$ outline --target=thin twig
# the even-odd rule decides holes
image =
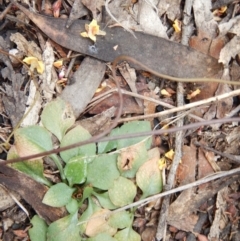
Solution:
[[[215,124],[219,123],[236,122],[240,122],[240,117],[237,117],[233,118],[227,118],[211,120],[188,124],[181,127],[173,127],[169,129],[165,129],[149,131],[136,133],[127,134],[114,136],[111,136],[99,138],[100,135],[94,136],[91,138],[87,140],[79,142],[63,147],[47,151],[32,155],[21,157],[10,159],[6,161],[0,159],[0,166],[2,165],[6,165],[12,163],[20,162],[21,161],[34,159],[52,154],[54,154],[71,149],[81,146],[86,145],[91,143],[104,142],[123,139],[133,138],[147,136],[156,135],[160,135],[168,133],[173,133],[177,131],[184,130],[194,129],[202,126]]]
[[[240,165],[240,155],[236,155],[225,153],[223,153],[207,146],[202,144],[198,142],[195,142],[194,144],[199,147],[203,148],[207,150],[215,153],[223,157],[225,157],[229,159],[229,162],[234,163]]]

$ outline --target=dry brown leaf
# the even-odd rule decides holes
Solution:
[[[117,231],[117,229],[110,226],[109,225],[107,222],[107,220],[106,216],[107,216],[111,213],[109,210],[105,209],[101,209],[93,214],[87,224],[85,234],[89,236],[89,237],[93,237],[100,233],[106,232],[110,234],[112,237]]]

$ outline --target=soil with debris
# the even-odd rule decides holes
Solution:
[[[211,241],[240,241],[240,190],[239,175],[240,153],[239,120],[211,124],[211,120],[222,120],[227,117],[238,117],[240,108],[238,83],[240,76],[239,66],[240,42],[239,1],[227,0],[161,0],[127,0],[101,1],[93,0],[21,1],[17,3],[0,0],[1,21],[0,30],[0,146],[0,155],[1,161],[39,153],[34,145],[29,147],[19,139],[19,127],[36,126],[45,126],[47,121],[43,117],[46,106],[58,98],[68,104],[61,104],[63,129],[84,128],[90,136],[96,136],[111,128],[114,119],[117,115],[120,106],[118,87],[114,79],[120,84],[123,95],[123,104],[121,117],[118,121],[119,131],[127,122],[145,120],[149,122],[152,130],[164,128],[167,132],[153,137],[150,151],[141,155],[151,156],[152,164],[145,168],[154,176],[157,172],[161,176],[162,192],[187,185],[218,173],[226,173],[236,169],[234,174],[225,176],[199,185],[193,185],[164,197],[156,198],[145,204],[130,208],[129,212],[135,210],[131,228],[132,236],[124,236],[126,240],[136,240],[150,241],[154,240]],[[28,175],[32,170],[22,170],[15,164],[0,166],[0,240],[34,240],[39,240],[30,234],[33,226],[33,218],[37,213],[44,221],[46,226],[66,217],[71,207],[59,206],[52,207],[41,202],[48,190],[47,183],[60,184],[63,176],[56,163],[49,157],[41,157],[43,172],[37,180]],[[120,153],[121,163],[118,167],[123,172],[131,170],[134,165],[135,152],[142,148],[140,144],[136,149],[126,146],[127,151]],[[101,240],[96,226],[104,224],[92,221],[80,237],[80,229],[73,240]],[[146,197],[140,185],[136,186],[138,175],[125,176],[127,180],[131,180],[137,190],[131,202],[137,202]],[[76,190],[71,199],[80,200],[85,194],[81,185],[72,185]],[[52,148],[40,150],[43,151],[62,146],[58,132],[52,135]],[[235,81],[235,84],[212,82],[198,82],[199,78],[219,79]],[[89,203],[85,200],[77,213],[79,219],[87,209]],[[111,234],[108,240],[125,240],[121,235]],[[170,76],[183,79],[188,78],[185,82],[172,81]],[[50,232],[42,240],[55,241]],[[177,132],[167,134],[168,129],[178,127]],[[116,142],[111,150],[106,148],[108,154],[112,150],[118,151]],[[55,115],[54,109],[47,114],[54,120]],[[61,154],[60,165],[67,164]],[[125,55],[119,61],[115,61],[119,55]],[[114,78],[115,65],[117,65],[117,76]],[[180,127],[190,124],[186,131]],[[95,197],[93,206],[100,202]],[[210,121],[206,126],[199,122]],[[191,125],[193,123],[199,123],[198,128]],[[159,194],[150,192],[150,196]],[[104,147],[98,146],[98,151]]]

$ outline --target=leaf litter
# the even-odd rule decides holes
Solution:
[[[166,182],[166,177],[173,164],[169,157],[166,161],[166,167],[160,170],[159,159],[168,150],[176,148],[173,136],[163,135],[158,142],[143,138],[93,144],[60,153],[61,158],[57,155],[50,156],[55,164],[54,168],[47,165],[43,158],[10,165],[14,168],[26,174],[39,183],[49,186],[47,193],[43,199],[46,189],[36,185],[30,185],[34,191],[42,194],[38,201],[43,201],[51,206],[66,208],[68,215],[62,212],[58,218],[53,218],[55,208],[39,216],[31,213],[33,227],[29,231],[30,240],[36,240],[35,233],[42,234],[42,240],[134,240],[151,240],[157,235],[157,217],[162,202],[152,204],[147,214],[148,207],[133,208],[121,213],[114,213],[114,209],[131,203],[135,201],[161,192]],[[64,8],[59,5],[58,13],[52,13],[57,21],[49,19],[49,23],[56,23],[56,29],[51,32],[43,18],[33,14],[28,14],[31,20],[41,29],[46,29],[45,34],[57,42],[53,44],[49,40],[42,51],[38,44],[45,36],[40,37],[41,33],[33,37],[32,33],[23,28],[17,34],[10,28],[5,28],[7,34],[16,37],[4,38],[0,47],[7,52],[14,42],[18,51],[23,53],[21,59],[29,64],[30,70],[24,66],[14,64],[11,59],[1,53],[2,67],[1,71],[2,77],[1,92],[7,117],[2,113],[2,128],[17,126],[26,108],[33,107],[21,124],[26,127],[14,130],[14,142],[3,143],[6,138],[2,138],[2,147],[12,146],[8,154],[8,159],[12,156],[23,156],[54,148],[51,138],[56,138],[54,145],[61,147],[80,140],[88,139],[106,122],[112,122],[108,115],[100,119],[91,115],[102,112],[113,106],[118,107],[118,98],[113,104],[111,92],[104,101],[100,101],[94,111],[85,109],[92,98],[96,98],[100,94],[95,92],[101,81],[110,75],[107,83],[108,91],[116,88],[111,81],[111,73],[101,61],[113,60],[112,50],[104,55],[101,51],[101,43],[110,36],[107,27],[105,36],[94,37],[94,31],[87,27],[87,37],[91,37],[95,44],[84,41],[81,47],[73,48],[73,42],[67,43],[66,38],[75,40],[77,35],[65,28],[66,24],[71,29],[71,23],[74,19],[84,15],[87,19],[91,19],[89,14],[84,7],[74,17],[74,12],[81,3],[76,0],[72,6],[71,19],[67,22],[57,18],[64,12]],[[187,190],[172,198],[167,218],[166,235],[173,240],[182,240],[192,238],[192,240],[234,240],[239,234],[239,228],[236,224],[238,210],[237,201],[229,203],[230,195],[237,195],[239,188],[238,178],[234,176],[222,182],[220,180]],[[234,169],[236,165],[225,158],[195,146],[193,141],[197,140],[223,153],[238,155],[237,125],[212,126],[213,133],[201,128],[184,138],[183,155],[176,174],[175,185],[183,185],[199,179],[217,171]],[[190,46],[215,58],[224,65],[223,78],[230,79],[232,72],[225,69],[239,62],[235,58],[238,53],[238,13],[234,12],[232,19],[226,21],[225,25],[221,23],[237,3],[230,2],[221,11],[213,13],[211,1],[195,1],[192,5],[196,30],[190,40]],[[164,1],[158,5],[153,1],[134,2],[112,1],[109,5],[109,10],[126,28],[143,31],[149,34],[179,41],[176,32],[176,20],[180,21],[179,28],[185,28],[181,23],[184,12],[179,1]],[[148,118],[147,114],[154,113],[155,105],[147,107],[145,100],[143,107],[141,100],[126,95],[124,102],[125,114],[134,116],[144,113],[151,122],[143,121],[128,123],[114,129],[109,136],[149,130],[161,120]],[[86,64],[87,57],[77,59],[68,79],[68,83],[61,96],[54,90],[61,89],[54,76],[53,62],[65,55],[61,48],[61,44],[71,50],[67,56],[75,55],[72,50],[100,58]],[[194,102],[232,91],[231,85],[213,83],[199,84],[184,84],[186,101]],[[239,103],[230,98],[197,110],[192,111],[192,115],[207,119],[222,118],[230,113]],[[121,88],[132,91],[136,95],[148,96],[151,91],[147,88],[141,91],[139,83],[143,77],[145,83],[151,83],[151,78],[137,71],[130,83],[125,84],[126,74],[119,68],[122,77],[118,77],[123,84]],[[21,176],[19,185],[13,180],[15,191],[19,191],[21,195],[35,210],[36,214],[41,214],[41,206],[36,206],[31,196],[24,192],[24,177]],[[91,11],[92,17],[100,19],[105,16],[100,7],[104,2],[89,1],[82,3]],[[49,168],[53,175],[60,175],[62,182],[52,184],[43,174]],[[11,227],[3,230],[2,238],[12,235],[20,239],[27,236],[20,232],[12,232]],[[164,100],[176,104],[176,85],[172,84],[170,89],[174,91]],[[40,89],[32,82],[28,84],[32,71],[40,84]],[[87,122],[94,123],[101,119],[93,131],[87,128]],[[200,222],[203,211],[212,222]],[[83,124],[85,120],[85,128],[78,124],[72,125],[79,116]],[[80,43],[80,33],[84,31],[84,23],[77,30]],[[65,97],[68,104],[59,99],[52,101],[57,96]],[[11,185],[3,178],[1,183],[11,189]],[[161,95],[151,95],[158,100],[164,99]],[[69,66],[69,58],[64,58],[65,65]],[[41,98],[36,101],[35,97],[40,92]],[[237,35],[229,39],[228,33]],[[215,207],[216,211],[208,211],[210,207]],[[154,148],[150,143],[159,143]],[[149,12],[149,19],[143,14]],[[60,27],[63,33],[55,31]],[[2,212],[1,216],[5,218],[6,213]],[[162,63],[163,69],[169,68]],[[21,7],[25,14],[29,12]],[[190,95],[198,91],[197,96]],[[134,226],[134,220],[140,223]],[[117,25],[112,25],[114,32]],[[180,70],[175,66],[180,77]],[[24,81],[16,87],[17,82]],[[60,186],[56,193],[54,188]],[[23,222],[24,228],[29,225]],[[94,76],[90,76],[93,68]],[[111,112],[110,118],[116,113]],[[192,68],[186,64],[186,69]],[[41,126],[35,125],[41,121]],[[7,169],[1,169],[6,174]],[[170,118],[176,117],[172,113]],[[78,87],[75,82],[81,83]]]

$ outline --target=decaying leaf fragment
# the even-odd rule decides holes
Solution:
[[[173,27],[176,33],[182,32],[181,31],[181,20],[180,22],[177,18],[174,22]]]
[[[187,95],[187,99],[191,99],[199,94],[200,94],[201,90],[199,89],[197,89],[191,93]]]
[[[96,20],[94,19],[93,19],[90,24],[85,24],[85,26],[86,32],[82,32],[80,35],[83,37],[89,38],[95,42],[96,42],[96,35],[104,35],[102,36],[106,35],[106,32],[100,30],[100,26],[98,25]]]

